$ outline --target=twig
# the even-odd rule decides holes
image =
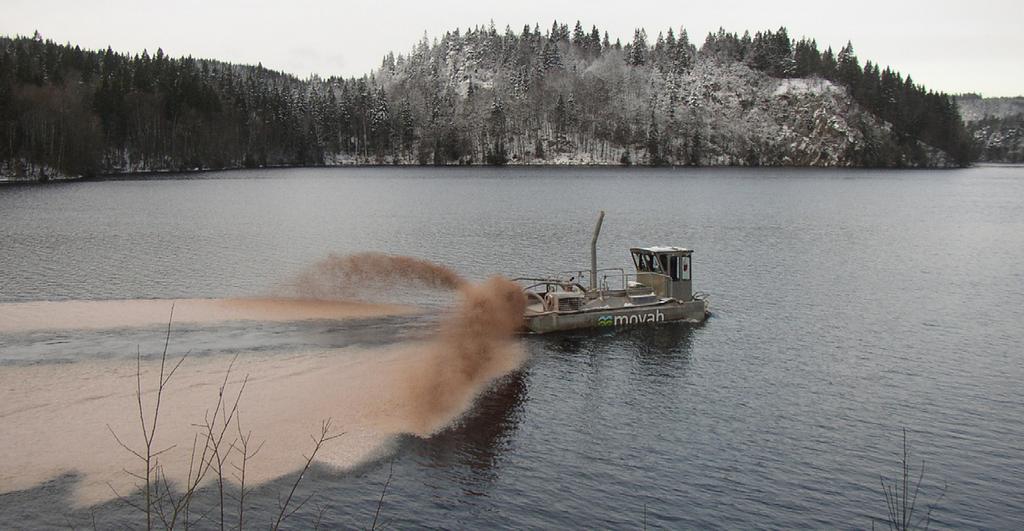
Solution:
[[[244,501],[246,492],[245,479],[246,467],[248,460],[254,457],[259,453],[263,446],[265,441],[261,442],[257,448],[251,453],[249,451],[249,445],[252,435],[250,430],[247,435],[243,435],[240,421],[241,414],[236,415],[236,427],[238,431],[238,439],[240,442],[240,452],[242,456],[241,466],[234,465],[239,474],[235,476],[239,483],[239,487],[238,530],[244,529]]]
[[[276,522],[272,525],[272,530],[277,531],[284,520],[294,512],[288,513],[287,510],[293,496],[299,484],[305,475],[309,470],[316,455],[325,443],[340,437],[345,433],[340,433],[333,435],[329,435],[331,424],[331,418],[322,421],[321,432],[319,438],[313,438],[315,444],[313,450],[307,458],[304,466],[295,480],[287,497],[283,503],[280,503],[280,510]]]
[[[945,495],[949,484],[945,485],[941,494],[934,504],[929,504],[926,512],[915,521],[914,516],[925,470],[925,463],[923,459],[915,482],[909,462],[909,453],[907,443],[906,427],[903,431],[902,452],[900,464],[901,476],[893,481],[891,485],[887,483],[884,476],[880,476],[880,481],[888,515],[886,522],[890,530],[899,531],[907,531],[911,529],[919,528],[927,530],[930,525],[931,514],[935,506]]]
[[[314,531],[319,531],[321,526],[324,515],[327,508],[326,506],[317,504],[317,516],[313,523],[313,527]]]
[[[392,458],[390,462],[389,473],[381,493],[371,527],[372,530],[377,528],[377,523],[383,503],[386,493],[393,475],[394,458]]]

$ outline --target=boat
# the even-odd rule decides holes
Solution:
[[[528,302],[523,317],[523,327],[526,332],[536,334],[592,328],[604,329],[674,322],[702,323],[709,315],[709,301],[706,294],[692,291],[692,250],[680,247],[635,247],[630,249],[635,271],[629,274],[622,268],[597,269],[597,243],[605,213],[601,211],[593,234],[590,270],[562,271],[554,278],[521,277],[514,279],[522,284]]]

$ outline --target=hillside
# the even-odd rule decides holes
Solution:
[[[973,94],[956,96],[956,100],[967,129],[977,146],[977,160],[981,162],[1002,163],[1024,163],[1024,97],[1005,98],[986,98]]]
[[[970,164],[972,148],[953,99],[915,84],[909,77],[858,59],[849,44],[838,53],[818,50],[814,40],[790,40],[785,28],[754,34],[710,33],[699,50],[684,31],[667,30],[652,41],[639,29],[630,43],[610,42],[607,33],[556,23],[544,33],[537,26],[499,32],[492,27],[450,32],[432,42],[425,38],[407,53],[385,56],[380,69],[358,78],[301,79],[263,68],[190,58],[169,58],[160,51],[133,55],[88,51],[40,38],[0,38],[0,174],[9,178],[40,179],[109,173],[303,165],[366,164],[591,164],[941,167]]]
[[[1012,97],[1001,97],[985,98],[976,94],[965,94],[954,97],[965,123],[976,122],[986,118],[1006,118],[1024,114],[1024,96]]]

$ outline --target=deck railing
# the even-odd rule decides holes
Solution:
[[[593,285],[597,286],[597,295],[600,296],[609,291],[624,291],[628,293],[632,287],[630,283],[637,283],[637,273],[627,273],[623,268],[605,268],[597,270],[597,282]],[[558,273],[558,277],[568,279],[572,278],[573,282],[585,286],[591,285],[590,280],[590,270],[569,270]],[[670,280],[670,276],[652,272],[644,274],[649,275],[661,276]],[[654,286],[645,286],[646,289],[650,289]]]

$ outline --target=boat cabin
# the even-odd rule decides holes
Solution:
[[[678,247],[649,247],[647,248],[631,248],[630,250],[636,270],[636,276],[637,282],[653,289],[659,296],[673,298],[680,301],[688,301],[693,300],[691,278],[692,274],[691,265],[692,250]]]

